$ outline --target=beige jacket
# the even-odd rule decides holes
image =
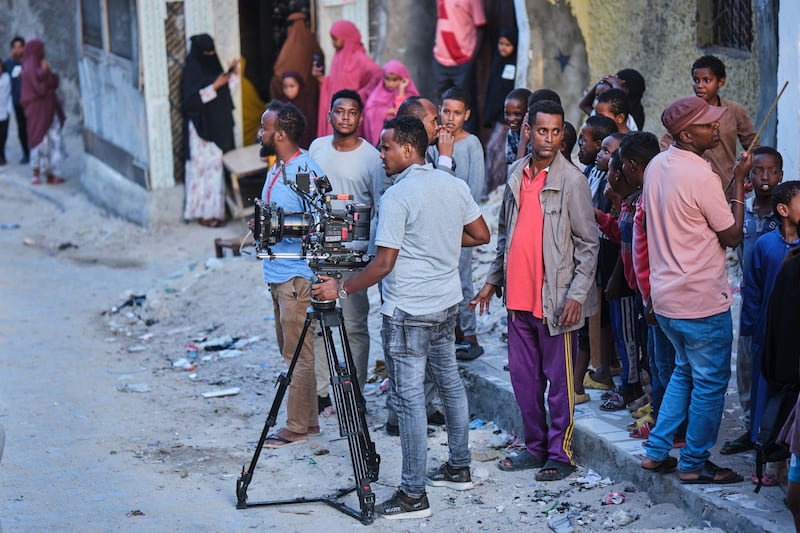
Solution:
[[[599,242],[589,186],[586,177],[559,153],[551,164],[540,198],[544,218],[543,237],[543,254],[545,275],[543,282],[543,311],[551,336],[581,328],[585,318],[594,314],[599,310],[597,292],[594,288]],[[497,286],[505,286],[506,260],[517,221],[520,191],[523,171],[530,163],[530,154],[512,165],[499,216],[497,254],[487,277],[487,282]],[[582,318],[578,325],[567,328],[556,325],[567,298],[580,302],[582,306]],[[507,292],[515,287],[504,287]]]

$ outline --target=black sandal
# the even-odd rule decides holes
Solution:
[[[737,483],[743,481],[743,476],[730,469],[720,467],[709,461],[707,461],[700,470],[697,478],[678,478],[682,484],[726,484]]]
[[[576,470],[576,466],[558,461],[552,460],[548,460],[538,472],[535,476],[536,481],[555,481],[562,480],[572,474]]]
[[[546,460],[533,456],[527,449],[515,452],[513,452],[504,459],[498,462],[498,468],[504,471],[515,471],[542,468]]]
[[[666,458],[659,462],[657,462],[657,465],[653,467],[647,467],[642,464],[641,466],[644,470],[655,473],[669,473],[675,470],[678,464],[678,460],[674,457],[668,455]]]

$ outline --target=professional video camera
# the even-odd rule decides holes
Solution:
[[[253,231],[257,257],[272,259],[307,259],[314,272],[348,271],[364,267],[371,259],[366,250],[370,235],[370,223],[371,207],[353,202],[352,195],[339,195],[331,193],[332,188],[327,176],[316,177],[307,172],[298,172],[294,181],[284,178],[284,183],[302,198],[305,209],[301,212],[288,212],[274,203],[267,203],[259,199],[255,199],[255,218]],[[273,253],[270,247],[284,238],[301,238],[301,249],[299,253]]]

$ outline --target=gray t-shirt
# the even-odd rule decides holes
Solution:
[[[372,207],[371,241],[374,241],[377,211],[380,198],[385,187],[384,183],[386,175],[379,152],[366,141],[362,139],[360,146],[351,151],[338,151],[332,146],[332,135],[319,138],[313,141],[309,148],[309,153],[329,179],[332,186],[332,193],[353,195],[353,202],[367,205]],[[341,206],[334,203],[334,207],[343,207],[344,201]],[[374,255],[374,251],[370,248],[369,253]]]
[[[468,185],[473,198],[478,202],[485,187],[485,165],[484,152],[479,138],[471,134],[465,138],[454,143],[453,158],[455,165],[455,176],[465,181]]]
[[[382,314],[391,316],[396,308],[412,315],[421,315],[441,311],[463,300],[458,269],[463,227],[481,217],[481,211],[471,195],[466,183],[441,170],[434,169],[431,164],[421,165],[414,164],[399,175],[394,185],[387,190],[383,196],[376,240],[377,246],[400,250],[394,268],[383,280],[383,298]]]

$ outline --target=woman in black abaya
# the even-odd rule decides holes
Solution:
[[[225,187],[222,162],[222,154],[234,148],[232,89],[234,91],[239,79],[235,72],[239,59],[232,61],[230,70],[224,72],[215,51],[213,38],[206,34],[191,36],[191,48],[184,67],[182,84],[183,112],[185,118],[186,160],[186,200],[184,214],[185,220],[196,220],[201,224],[214,227],[225,224]]]

